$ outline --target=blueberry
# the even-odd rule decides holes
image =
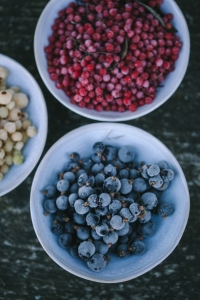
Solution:
[[[114,146],[107,145],[105,148],[104,152],[103,153],[104,157],[105,156],[107,162],[111,162],[115,160],[116,160],[117,154],[117,148],[113,147]]]
[[[56,222],[58,221],[60,223],[68,222],[69,220],[68,213],[66,211],[58,210],[57,210],[54,216],[54,221]]]
[[[129,174],[129,179],[134,179],[140,177],[140,172],[136,169],[132,168],[134,169],[130,169]]]
[[[151,220],[146,223],[142,224],[140,223],[138,226],[138,232],[140,235],[141,236],[145,238],[146,237],[152,236],[154,234],[155,230],[155,225],[153,221],[154,220]]]
[[[150,210],[154,208],[157,204],[158,202],[157,198],[155,194],[151,192],[147,192],[145,193],[141,196],[141,200],[145,209]]]
[[[74,222],[80,225],[84,225],[86,222],[86,216],[87,215],[83,214],[82,215],[76,212],[74,212],[73,216],[73,220],[76,221]]]
[[[89,175],[86,173],[82,173],[79,177],[77,182],[80,187],[81,187],[87,184],[88,185],[92,187],[93,186],[95,181],[94,176],[90,175]]]
[[[156,175],[158,176],[151,177],[149,180],[150,187],[151,186],[155,188],[159,188],[162,187],[163,183],[164,183],[163,180],[160,175]]]
[[[102,187],[105,180],[105,175],[102,173],[98,173],[95,177],[95,183],[96,187]]]
[[[111,164],[108,164],[108,165],[104,167],[104,174],[107,176],[116,176],[117,172],[116,167]]]
[[[164,182],[167,182],[171,181],[174,177],[174,172],[170,169],[163,169],[160,174]]]
[[[119,215],[115,215],[111,218],[110,223],[110,224],[112,227],[113,228],[117,230],[118,230],[122,229],[125,225],[125,222],[123,222],[123,218]]]
[[[148,167],[150,168],[147,168],[147,174],[151,177],[153,177],[159,175],[160,171],[160,169],[158,165],[157,164],[153,164]]]
[[[57,222],[58,223],[54,223],[52,227],[52,232],[57,235],[61,235],[63,232],[63,225]]]
[[[91,231],[91,235],[94,240],[101,240],[102,239],[102,235],[101,237],[98,233],[97,235],[96,229],[92,229]]]
[[[87,172],[90,171],[93,165],[93,161],[89,158],[84,158],[80,160],[79,163],[80,167],[84,169],[86,173]]]
[[[90,228],[85,226],[75,226],[76,231],[77,235],[77,237],[81,240],[87,240],[90,236]]]
[[[110,231],[107,235],[103,236],[103,240],[106,244],[111,245],[116,243],[118,239],[118,234],[114,231]]]
[[[76,233],[75,227],[74,229],[75,223],[72,221],[68,221],[70,222],[65,222],[63,226],[64,232],[65,233],[69,233],[73,235]]]
[[[119,149],[118,154],[118,158],[124,163],[126,163],[133,162],[135,157],[135,151],[133,147],[131,146],[126,145],[124,146],[123,146]]]
[[[107,260],[105,256],[103,254],[99,253],[95,253],[92,257],[88,259],[87,264],[88,268],[93,271],[96,272],[100,272],[105,269],[105,268],[107,264]]]
[[[92,187],[85,185],[86,186],[81,186],[83,187],[79,188],[78,193],[79,197],[83,199],[87,199],[92,193],[93,195],[93,191]]]
[[[132,254],[137,255],[141,255],[145,253],[146,249],[146,245],[141,241],[136,241],[132,242],[129,246],[129,250]]]
[[[80,244],[76,243],[74,244],[70,247],[69,252],[71,255],[72,256],[77,258],[78,257],[79,257],[78,253],[78,249],[79,245]]]
[[[106,244],[102,241],[100,241],[96,240],[95,242],[94,240],[94,244],[95,246],[96,252],[103,254],[106,254],[108,252],[108,248],[109,249],[107,244]]]
[[[129,208],[125,207],[126,208],[122,208],[119,213],[122,218],[129,222],[133,222],[137,220],[137,217],[130,212]]]
[[[139,204],[134,202],[135,203],[132,203],[129,207],[129,209],[132,215],[135,216],[139,216],[141,212],[141,210]]]
[[[42,192],[45,197],[50,198],[54,198],[56,194],[56,190],[55,186],[49,185],[51,186],[47,186],[43,191],[44,192]]]
[[[78,162],[80,159],[80,154],[76,152],[74,152],[70,154],[70,160],[73,162]]]
[[[69,186],[69,182],[66,180],[62,179],[58,181],[57,184],[57,190],[61,192],[66,192],[68,190]]]
[[[112,200],[112,201],[109,206],[109,209],[112,214],[115,214],[121,209],[122,205],[120,201],[116,199]]]
[[[86,260],[92,256],[95,252],[95,246],[92,242],[88,241],[84,241],[82,242],[81,242],[78,248],[78,254],[81,258]]]
[[[102,153],[103,153],[105,148],[105,146],[103,142],[97,142],[93,145],[92,149],[93,147],[93,152],[95,153],[99,153],[97,152]]]
[[[73,183],[70,187],[69,191],[71,192],[69,193],[78,193],[79,187],[77,183]]]
[[[57,210],[57,208],[55,200],[51,199],[47,199],[45,200],[43,206],[44,204],[45,213],[55,213]]]
[[[105,216],[108,212],[108,207],[106,207],[108,206],[102,207],[99,206],[95,208],[95,213],[99,214],[101,216]]]
[[[61,210],[66,210],[68,207],[68,197],[64,195],[59,196],[56,200],[56,204],[58,209]]]
[[[96,233],[100,236],[102,237],[108,234],[109,232],[109,228],[107,224],[105,223],[103,223],[96,226]]]
[[[77,162],[73,162],[71,161],[68,163],[67,164],[64,169],[65,169],[65,172],[71,171],[77,168],[78,166]]]
[[[92,194],[88,197],[87,201],[88,205],[92,208],[96,208],[98,206],[99,202],[99,198],[97,194]]]
[[[123,236],[128,234],[130,230],[130,227],[129,222],[125,222],[125,224],[123,228],[119,230],[115,230],[118,235],[119,236]]]
[[[85,213],[89,212],[90,208],[88,205],[85,205],[85,201],[81,199],[79,199],[75,201],[74,207],[76,212],[81,215],[83,214],[87,214]]]
[[[100,162],[101,163],[95,163],[92,167],[92,169],[91,169],[94,174],[96,174],[100,172],[104,169],[104,164]]]
[[[173,205],[170,203],[167,202],[159,204],[158,209],[159,216],[160,214],[164,220],[167,216],[170,216],[173,212]]]
[[[138,178],[134,179],[132,184],[133,188],[134,191],[137,192],[141,193],[147,190],[147,184],[145,180],[146,179],[141,178]]]
[[[75,202],[78,198],[78,194],[76,193],[71,193],[68,198],[68,200],[70,207],[74,207],[74,204]]]
[[[169,168],[168,167],[167,163],[164,161],[160,161],[156,164],[159,166],[160,170],[165,169]]]
[[[102,153],[98,152],[96,153],[94,153],[91,158],[94,163],[99,163],[103,161],[104,161],[104,155],[103,157]]]
[[[129,170],[127,169],[121,169],[119,172],[119,176],[121,179],[126,178],[128,179],[129,177]]]
[[[86,216],[86,222],[88,226],[92,226],[92,227],[96,226],[99,222],[100,220],[100,216],[91,212],[89,212]]]
[[[119,244],[116,250],[116,252],[118,255],[118,256],[122,258],[123,257],[127,256],[129,254],[128,245],[126,244]]]
[[[143,212],[140,218],[138,218],[138,219],[140,223],[146,223],[151,220],[151,212],[148,210],[144,210],[144,214]]]
[[[73,238],[71,234],[67,233],[62,233],[64,234],[61,234],[58,241],[60,246],[65,249],[66,249],[72,246],[73,242]]]
[[[126,178],[124,178],[120,180],[121,184],[120,193],[124,194],[125,195],[131,192],[132,189],[132,185],[133,181]]]
[[[119,191],[121,187],[121,183],[119,179],[117,177],[113,176],[112,177],[108,177],[104,182],[103,187],[105,191],[105,192],[109,193],[113,193],[115,194]]]
[[[101,193],[99,196],[99,202],[100,200],[99,206],[104,207],[109,205],[111,201],[111,198],[109,194],[107,193]]]
[[[140,173],[143,178],[148,179],[149,177],[149,176],[147,172],[147,171],[150,166],[150,165],[145,164],[143,165],[142,166],[139,170]]]
[[[74,173],[69,171],[67,173],[66,171],[63,175],[63,179],[68,181],[70,185],[75,182],[76,177]]]

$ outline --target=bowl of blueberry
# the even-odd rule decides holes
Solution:
[[[21,65],[16,61],[0,53],[0,196],[6,194],[23,182],[35,167],[42,153],[46,141],[47,131],[47,113],[45,100],[40,88],[35,80],[29,72]]]
[[[186,180],[179,163],[167,147],[152,135],[134,126],[116,123],[96,123],[83,126],[66,134],[51,147],[42,160],[36,172],[31,189],[30,206],[32,222],[36,235],[47,254],[60,266],[67,271],[82,278],[98,282],[112,283],[126,281],[137,277],[147,272],[166,259],[178,244],[184,232],[189,215],[190,199]]]
[[[87,0],[72,2],[68,0],[50,0],[40,16],[35,32],[34,41],[34,50],[36,63],[40,74],[47,87],[54,97],[70,110],[88,118],[101,121],[122,121],[137,118],[147,114],[156,109],[171,97],[181,83],[187,68],[190,50],[190,41],[188,28],[184,16],[174,0],[149,0],[121,1],[115,0],[108,2],[103,0],[98,6],[94,0]]]

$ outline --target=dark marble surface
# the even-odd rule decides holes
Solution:
[[[149,272],[133,280],[117,284],[100,284],[84,280],[69,274],[53,262],[42,248],[36,237],[31,223],[29,201],[31,185],[36,168],[20,186],[0,199],[0,299],[22,300],[27,299],[68,299],[75,300],[80,299],[97,300],[104,299],[115,300],[132,299],[136,300],[145,299],[160,299],[195,300],[200,299],[200,236],[199,232],[200,226],[200,198],[199,194],[200,182],[200,142],[199,138],[200,122],[199,114],[200,108],[200,92],[199,88],[200,68],[200,37],[199,33],[200,23],[199,19],[200,11],[199,1],[176,0],[183,12],[188,24],[191,36],[191,55],[187,72],[179,88],[167,102],[155,111],[141,118],[123,123],[139,127],[153,134],[169,148],[178,160],[185,174],[189,187],[191,199],[191,208],[189,220],[181,241],[171,255],[159,265]],[[48,1],[36,0],[25,1],[21,0],[0,0],[0,52],[15,59],[29,70],[37,80],[44,94],[48,108],[49,120],[49,128],[47,141],[42,157],[54,142],[67,132],[82,125],[95,122],[78,115],[65,108],[51,95],[41,80],[36,67],[33,51],[33,37],[36,24],[42,10]]]

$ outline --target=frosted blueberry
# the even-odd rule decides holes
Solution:
[[[64,195],[59,196],[56,200],[56,204],[59,210],[66,210],[68,207],[68,197]]]
[[[170,216],[173,212],[173,206],[172,204],[167,202],[168,203],[164,202],[166,203],[160,203],[158,207],[158,211],[159,215],[161,215],[164,220],[167,216]]]
[[[126,146],[121,147],[118,152],[118,157],[122,162],[126,163],[133,162],[135,157],[135,151],[133,147],[128,145],[124,145]]]
[[[131,253],[135,255],[141,255],[145,253],[146,249],[146,245],[141,241],[136,241],[132,242],[129,246],[129,248],[128,248]]]
[[[100,272],[105,269],[105,268],[107,264],[107,260],[105,256],[103,254],[99,253],[95,253],[92,257],[88,259],[87,264],[88,268],[95,272]]]
[[[95,246],[92,242],[88,241],[83,241],[85,242],[81,242],[78,248],[78,255],[83,259],[87,259],[92,256],[95,252]]]
[[[113,193],[115,194],[119,191],[121,187],[121,183],[119,179],[117,177],[113,176],[112,177],[108,177],[104,182],[103,187],[105,191],[105,192],[109,193]]]
[[[85,201],[81,199],[79,199],[75,201],[74,206],[75,210],[77,213],[82,215],[83,214],[87,214],[85,213],[89,212],[90,208],[88,205],[84,205],[85,203]]]
[[[157,204],[158,202],[157,198],[155,194],[151,192],[148,192],[144,193],[141,197],[142,202],[144,207],[146,208],[144,209],[150,210],[154,208]]]

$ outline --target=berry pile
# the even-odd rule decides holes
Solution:
[[[43,189],[44,201],[43,203],[45,215],[51,214],[53,219],[52,232],[58,236],[58,242],[61,247],[69,251],[72,256],[85,260],[89,269],[98,272],[102,271],[107,265],[109,258],[107,255],[110,251],[121,257],[133,255],[140,255],[146,252],[146,247],[143,239],[147,238],[153,235],[156,229],[155,224],[152,218],[152,214],[158,214],[164,219],[173,213],[173,205],[169,202],[160,201],[159,197],[165,189],[169,187],[170,183],[173,179],[175,173],[168,166],[166,162],[162,161],[150,165],[144,164],[138,167],[135,160],[136,153],[134,148],[129,145],[125,145],[119,148],[99,142],[93,144],[93,153],[90,157],[82,158],[79,153],[75,152],[70,155],[69,161],[58,176],[59,177],[55,185],[50,184]]]
[[[29,100],[26,94],[22,93],[17,86],[6,87],[6,79],[9,74],[8,70],[4,67],[0,65],[0,182],[4,176],[9,170],[12,165],[19,165],[23,163],[23,158],[22,151],[25,144],[30,137],[34,137],[37,133],[36,128],[32,124],[27,113],[22,110],[28,106]]]
[[[182,44],[171,22],[174,16],[170,13],[164,15],[160,10],[161,0],[140,1],[134,0],[121,1],[117,0],[102,0],[97,3],[93,0],[84,0],[81,4],[72,2],[64,9],[60,11],[52,26],[53,33],[49,38],[49,43],[44,50],[46,54],[49,76],[55,83],[57,88],[63,90],[73,104],[90,109],[121,112],[128,111],[133,112],[140,106],[152,103],[156,95],[157,89],[169,73],[174,70]]]

